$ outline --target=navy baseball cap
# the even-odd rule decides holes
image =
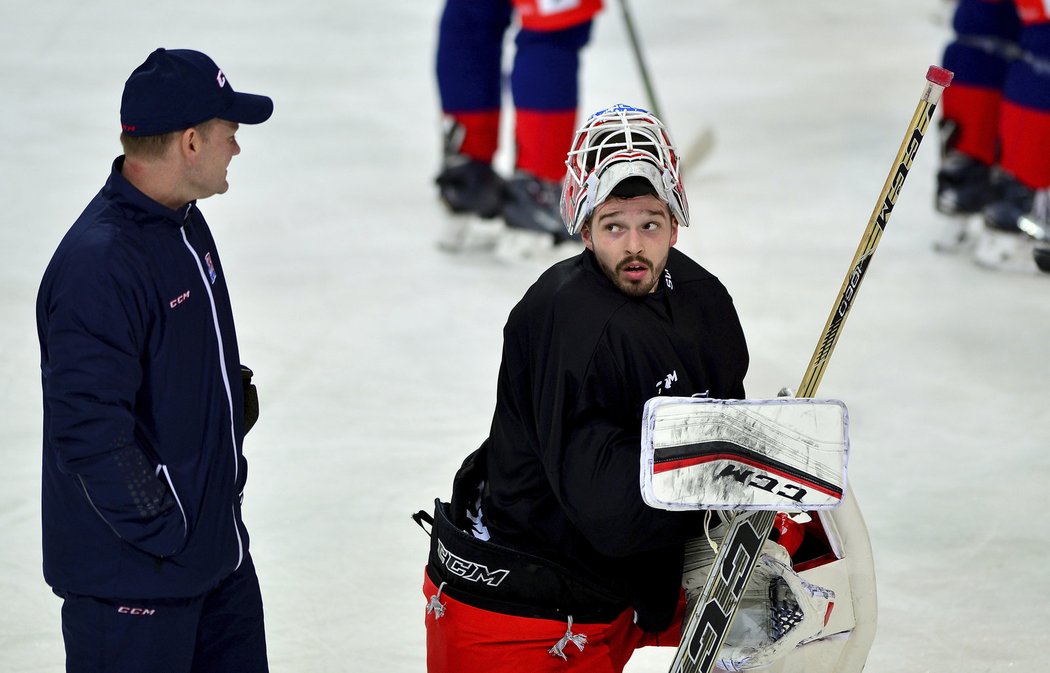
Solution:
[[[129,136],[148,136],[186,129],[214,118],[245,124],[256,124],[266,121],[273,112],[273,101],[265,96],[235,92],[222,70],[206,54],[191,50],[159,48],[148,56],[145,62],[135,69],[126,82],[122,97],[120,112],[122,131]]]

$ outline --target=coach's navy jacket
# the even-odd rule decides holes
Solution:
[[[43,391],[43,470],[42,493],[43,561],[45,579],[55,590],[92,596],[122,598],[188,597],[205,593],[238,567],[247,551],[249,538],[241,520],[240,500],[247,469],[241,452],[244,429],[238,348],[227,287],[212,235],[195,202],[173,211],[143,195],[120,174],[123,157],[116,159],[109,180],[63,238],[44,275],[36,304]]]

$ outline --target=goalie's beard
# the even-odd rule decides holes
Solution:
[[[656,270],[653,262],[642,255],[634,255],[625,258],[618,263],[614,269],[610,268],[596,255],[600,265],[607,276],[621,292],[630,297],[639,298],[651,293],[655,287],[662,269]],[[621,273],[630,265],[643,265],[649,270],[649,276],[641,281],[634,281],[626,280]]]

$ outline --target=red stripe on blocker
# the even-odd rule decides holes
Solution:
[[[835,498],[841,498],[843,494],[840,489],[833,489],[782,469],[775,467],[769,463],[737,454],[725,453],[715,453],[699,456],[654,463],[653,471],[654,475],[702,464],[722,460],[744,464],[779,476]]]

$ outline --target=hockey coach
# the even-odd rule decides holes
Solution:
[[[239,125],[265,122],[274,110],[269,97],[235,92],[223,71],[206,55],[197,51],[156,49],[126,80],[120,111],[124,154],[114,161],[108,180],[62,239],[44,275],[36,303],[43,395],[42,533],[44,578],[62,600],[62,626],[68,672],[145,671],[178,673],[267,672],[262,599],[240,510],[247,469],[241,444],[259,409],[248,370],[241,367],[224,267],[197,200],[228,191],[227,168],[240,149],[235,136]]]
[[[688,225],[688,206],[679,172],[677,151],[662,123],[646,110],[620,105],[593,114],[575,134],[562,193],[562,217],[570,235],[581,234],[585,250],[545,271],[514,308],[506,323],[495,410],[488,439],[467,458],[455,479],[450,503],[437,502],[423,589],[426,600],[427,660],[430,673],[573,671],[620,672],[636,648],[647,645],[678,645],[682,607],[683,543],[702,529],[702,512],[665,512],[644,505],[639,490],[639,445],[644,402],[657,394],[742,399],[749,354],[731,296],[717,278],[675,248],[679,227]]]

